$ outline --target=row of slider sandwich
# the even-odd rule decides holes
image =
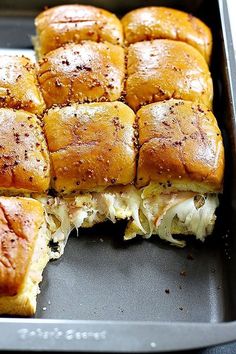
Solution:
[[[193,16],[176,10],[158,7],[152,7],[135,10],[124,16],[121,22],[113,13],[90,6],[76,5],[64,5],[44,11],[35,20],[37,35],[34,39],[35,48],[39,61],[35,66],[27,58],[2,56],[0,63],[0,155],[0,235],[1,239],[0,268],[0,313],[27,315],[32,315],[36,308],[36,297],[43,270],[50,258],[57,258],[62,254],[68,237],[73,228],[88,227],[107,220],[128,220],[124,238],[129,239],[141,234],[145,239],[155,234],[174,245],[184,246],[186,236],[175,238],[177,234],[194,236],[202,241],[213,231],[218,203],[218,194],[222,192],[224,165],[224,152],[220,130],[212,111],[213,87],[209,67],[212,43],[211,33],[207,26]],[[48,246],[50,239],[58,244],[58,252],[51,252]]]

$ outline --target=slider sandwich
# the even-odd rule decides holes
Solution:
[[[115,15],[105,10],[91,6],[81,5],[64,5],[51,8],[44,11],[36,17],[35,22],[36,31],[37,35],[34,40],[36,53],[40,57],[55,49],[63,46],[68,43],[79,43],[84,40],[88,40],[96,42],[107,42],[112,44],[123,45],[123,29],[120,21]]]
[[[212,35],[210,30],[201,20],[187,13],[174,9],[162,7],[153,7],[147,7],[136,9],[126,14],[121,20],[124,30],[125,41],[127,45],[143,41],[148,41],[156,39],[168,39],[186,42],[198,50],[209,64],[212,48]]]
[[[147,104],[172,98],[187,100],[206,105],[210,109],[212,105],[213,93],[213,86],[210,72],[207,64],[205,60],[198,50],[186,43],[167,39],[158,39],[156,40],[139,42],[132,44],[128,47],[127,64],[126,101],[130,107],[136,111],[142,106]]]
[[[50,163],[48,150],[42,128],[42,122],[33,112],[41,113],[44,108],[44,103],[39,90],[34,66],[29,60],[23,57],[3,57],[0,66],[0,91],[2,95],[0,102],[0,138],[1,142],[0,147],[0,247],[0,313],[27,316],[33,315],[36,310],[36,297],[39,292],[39,284],[42,279],[42,272],[49,259],[58,257],[59,253],[51,252],[48,245],[54,234],[47,225],[51,218],[46,214],[42,204],[34,199],[41,195],[45,195],[50,187]],[[57,223],[57,234],[60,230],[60,219],[54,219]],[[71,228],[64,231],[67,225],[63,225],[64,235],[70,233]]]
[[[212,233],[216,218],[215,211],[219,203],[218,196],[222,191],[224,168],[224,151],[221,134],[214,116],[206,107],[186,101],[173,99],[148,105],[140,109],[137,114],[139,129],[139,152],[136,184],[142,200],[140,214],[140,221],[145,230],[144,234],[137,229],[137,225],[130,221],[125,234],[126,240],[140,234],[147,238],[154,234],[176,246],[185,246],[184,235],[193,235],[198,239],[202,241]],[[178,240],[173,236],[177,234],[183,235],[182,240]]]
[[[136,190],[134,184],[136,169],[136,162],[137,144],[135,126],[135,114],[129,107],[120,102],[80,104],[72,104],[66,107],[56,107],[49,110],[44,116],[44,127],[49,149],[52,166],[53,180],[53,187],[58,194],[58,198],[51,198],[41,199],[45,206],[48,214],[56,216],[64,210],[68,210],[67,218],[74,227],[91,227],[95,224],[109,219],[114,222],[119,219],[131,219],[136,220],[140,228],[137,205],[138,205]]]
[[[0,55],[0,108],[7,108],[22,109],[29,112],[37,114],[41,114],[45,108],[45,104],[44,102],[38,85],[36,73],[36,65],[27,58],[23,56],[16,56]]]
[[[54,198],[42,200],[49,214],[56,215],[63,210],[67,210],[66,220],[74,227],[92,227],[94,224],[108,220],[115,222],[121,218],[129,221],[123,238],[130,239],[139,234],[146,238],[155,234],[177,246],[184,246],[185,241],[175,239],[174,234],[193,235],[202,241],[212,232],[216,218],[215,211],[218,205],[218,194],[222,192],[224,161],[224,153],[221,134],[214,116],[206,107],[186,101],[172,99],[145,106],[137,112],[137,123],[133,111],[122,103],[118,102],[107,103],[75,104],[65,107],[56,107],[49,110],[44,117],[44,128],[49,148],[53,174],[53,187],[58,194],[56,203]],[[138,159],[137,172],[136,176],[136,159]],[[135,140],[139,134],[139,143]]]
[[[15,197],[1,197],[0,198],[0,292],[0,314],[5,314],[25,316],[32,316],[36,310],[36,297],[39,292],[39,284],[42,279],[42,273],[44,268],[49,260],[49,251],[48,246],[49,237],[45,220],[43,206],[37,201],[29,198]]]
[[[125,65],[124,50],[122,47],[108,43],[98,43],[90,41],[85,41],[80,44],[69,44],[54,50],[45,55],[39,63],[40,67],[38,77],[44,99],[48,108],[55,104],[64,105],[73,102],[77,102],[81,103],[99,101],[114,101],[120,98],[123,88],[123,83],[125,76]]]
[[[46,195],[50,186],[50,182],[51,176],[49,154],[42,128],[42,122],[38,119],[36,115],[21,110],[17,110],[4,108],[0,108],[0,120],[1,124],[0,133],[0,194],[6,196],[15,195],[25,197],[31,197],[40,199],[42,195]],[[56,242],[60,242],[60,246],[57,252],[51,252],[51,258],[57,258],[62,252],[64,248],[64,239],[69,236],[71,229],[70,225],[66,224],[62,224],[63,215],[59,215],[57,219],[51,220],[50,215],[45,215],[47,222],[50,226],[51,238]]]
[[[0,65],[0,121],[1,125],[0,132],[0,195],[10,196],[13,195],[17,196],[38,198],[39,196],[46,195],[50,187],[50,179],[51,179],[49,154],[45,138],[42,127],[42,122],[36,114],[41,114],[45,108],[45,104],[38,84],[35,65],[27,58],[15,56],[8,56],[2,55]],[[51,220],[50,216],[45,215],[47,220],[50,224],[51,237],[55,242],[61,240],[60,225],[63,230],[63,241],[65,236],[70,234],[71,228],[68,224],[61,224],[61,219]],[[63,243],[57,252],[51,252],[50,258],[56,258],[62,253],[63,247]],[[56,233],[52,225],[56,223]]]
[[[0,108],[0,181],[0,192],[13,194],[26,193],[43,193],[48,190],[50,182],[50,164],[48,151],[40,120],[33,114],[22,110],[18,110],[7,108]]]

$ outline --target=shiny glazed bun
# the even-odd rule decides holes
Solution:
[[[38,285],[42,277],[42,272],[48,260],[47,238],[46,237],[44,221],[44,214],[42,206],[38,201],[28,198],[6,197],[0,197],[0,252],[1,256],[0,269],[0,314],[11,314],[25,316],[30,316],[34,314],[36,307],[36,296],[39,291]]]
[[[34,113],[42,113],[45,107],[45,105],[40,91],[38,85],[35,66],[29,59],[23,56],[16,56],[0,55],[0,108],[3,107],[9,108],[22,109]]]
[[[136,156],[134,126],[135,116],[132,110],[121,102],[108,103],[74,104],[70,106],[61,108],[54,108],[48,111],[44,116],[45,132],[49,148],[54,174],[54,188],[60,193],[72,193],[76,191],[87,190],[98,190],[111,185],[128,184],[134,180],[136,171],[135,158]]]
[[[49,188],[50,176],[50,171],[49,156],[45,140],[39,119],[34,115],[21,110],[17,111],[12,109],[0,108],[0,115],[0,190],[13,193],[30,192],[44,192]]]
[[[51,8],[40,13],[35,19],[35,23],[37,34],[35,46],[39,57],[43,56],[50,51],[60,47],[69,42],[79,43],[83,40],[89,40],[97,42],[108,42],[114,44],[123,45],[123,31],[121,23],[115,15],[105,10],[91,6],[81,5],[65,5]]]
[[[190,102],[172,99],[172,100],[165,101],[148,105],[140,109],[137,113],[139,128],[139,139],[140,147],[137,177],[137,183],[139,187],[147,185],[151,181],[162,183],[169,181],[169,184],[174,184],[181,190],[191,190],[199,192],[220,192],[222,189],[224,166],[224,152],[221,134],[214,116],[207,108],[202,105],[197,105]]]
[[[212,48],[212,35],[210,29],[199,19],[187,13],[174,9],[162,7],[145,7],[131,11],[122,18],[122,22],[124,30],[125,40],[127,44],[156,39],[169,39],[186,42],[196,48],[204,57],[209,64]]]
[[[89,41],[84,42],[76,45],[72,44],[57,49],[47,54],[40,63],[40,68],[38,76],[42,91],[47,107],[50,107],[55,104],[67,104],[73,102],[112,101],[119,99],[123,88],[123,82],[125,74],[124,51],[121,47],[107,43],[97,43]]]
[[[126,100],[130,107],[136,110],[143,105],[172,98],[187,100],[202,103],[211,109],[213,94],[213,86],[211,76],[206,62],[202,56],[196,49],[185,43],[171,40],[160,40],[147,41],[136,43],[129,46],[128,51],[128,59],[126,91],[127,93]]]

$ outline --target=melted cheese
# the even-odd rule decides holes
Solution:
[[[168,193],[157,185],[157,189],[153,183],[144,188],[141,195],[142,201],[141,209],[145,219],[143,225],[145,224],[146,234],[143,236],[147,238],[154,234],[174,245],[181,247],[185,246],[185,240],[178,240],[173,237],[173,234],[190,234],[195,235],[197,239],[204,241],[206,236],[212,233],[216,217],[215,214],[215,209],[219,206],[218,196],[215,194],[205,194],[202,196],[203,202],[201,206],[196,205],[195,198],[198,194],[191,192],[176,192]],[[142,235],[141,230],[138,230],[130,223],[125,234],[125,239],[129,239],[136,236],[136,233]],[[129,232],[129,228],[135,229],[135,232]]]
[[[51,251],[50,255],[50,259],[57,259],[63,254],[65,246],[67,242],[69,235],[73,229],[70,219],[68,206],[66,201],[61,198],[55,197],[57,198],[51,197],[38,197],[37,199],[43,204],[45,212],[45,217],[49,234],[50,232],[50,239],[53,243],[58,244],[57,251]]]
[[[112,221],[114,223],[118,220],[132,219],[135,224],[144,232],[145,232],[140,222],[139,213],[141,205],[141,193],[133,186],[126,186],[122,187],[114,187],[108,188],[104,191],[101,192],[85,193],[78,196],[69,204],[69,208],[71,217],[72,224],[77,228],[82,227],[92,227],[94,224],[108,220]]]
[[[190,234],[195,235],[197,239],[203,241],[207,235],[211,234],[215,221],[215,210],[219,204],[217,194],[206,194],[200,195],[196,193],[186,191],[180,192],[167,190],[165,186],[161,186],[151,182],[150,185],[138,191],[133,185],[118,187],[109,187],[103,191],[95,192],[85,192],[70,198],[64,198],[42,197],[38,198],[44,205],[46,213],[46,219],[53,243],[58,243],[58,248],[57,252],[51,252],[51,258],[58,258],[63,253],[69,234],[75,227],[77,230],[81,227],[91,227],[96,224],[109,220],[114,223],[118,220],[129,220],[124,235],[125,240],[131,239],[139,235],[148,238],[152,235],[156,235],[176,246],[183,247],[186,241],[174,238],[173,235],[177,234],[181,234],[185,235]],[[196,195],[203,201],[200,205],[196,203]]]

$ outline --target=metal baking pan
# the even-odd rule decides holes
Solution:
[[[213,74],[215,91],[214,110],[223,133],[227,159],[226,164],[225,190],[218,216],[218,221],[215,234],[203,244],[190,240],[186,249],[175,249],[155,237],[147,241],[139,239],[124,243],[121,239],[123,224],[113,225],[107,223],[96,227],[89,231],[81,231],[78,238],[72,235],[61,259],[50,263],[45,270],[35,318],[30,319],[8,318],[0,318],[0,350],[19,350],[137,352],[155,352],[203,347],[236,340],[236,133],[236,70],[226,1],[222,0],[173,1],[169,0],[157,1],[101,1],[82,2],[106,8],[121,15],[134,8],[153,4],[170,6],[190,12],[199,17],[211,27],[214,35],[214,51],[211,69]],[[30,37],[34,32],[33,18],[45,5],[52,6],[63,3],[63,1],[30,1],[0,0],[0,49],[32,50]]]

